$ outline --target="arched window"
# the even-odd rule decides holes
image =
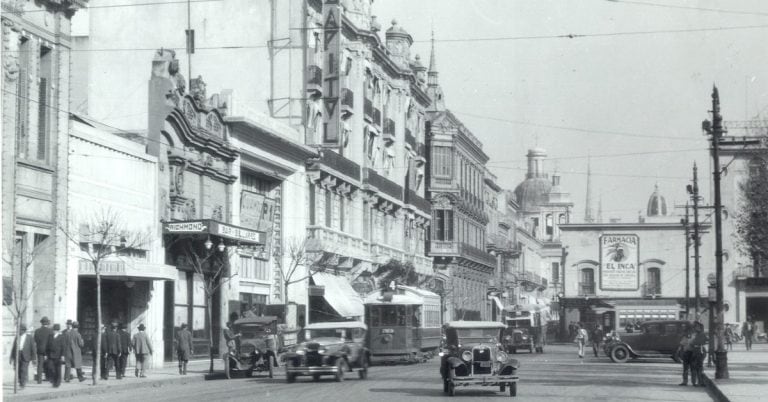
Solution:
[[[652,267],[647,269],[646,292],[647,295],[657,295],[661,294],[661,284],[660,269],[657,267]]]
[[[546,235],[551,236],[554,234],[554,227],[553,216],[552,214],[548,214],[547,213],[545,222],[546,226]]]
[[[581,274],[579,286],[579,295],[594,295],[595,293],[594,268],[581,268]]]

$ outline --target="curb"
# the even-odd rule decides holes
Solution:
[[[88,385],[76,389],[66,390],[57,390],[50,392],[42,392],[34,394],[24,395],[5,395],[4,398],[10,401],[35,401],[50,400],[62,398],[68,398],[87,395],[94,395],[110,393],[116,391],[123,391],[132,390],[138,388],[158,388],[168,385],[176,385],[225,378],[224,373],[216,373],[212,374],[203,374],[186,377],[161,379],[134,383],[130,382],[122,383],[115,385],[102,385],[103,382],[96,386]]]
[[[729,398],[723,393],[717,385],[715,381],[712,380],[708,374],[705,371],[703,374],[705,384],[709,390],[711,390],[714,397],[717,402],[731,402]]]

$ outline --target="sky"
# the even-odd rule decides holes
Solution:
[[[490,157],[489,166],[503,188],[512,189],[525,178],[525,152],[536,145],[547,150],[546,170],[561,173],[563,189],[570,191],[575,204],[572,222],[583,221],[586,201],[587,158],[590,154],[593,207],[596,213],[601,202],[604,220],[614,217],[634,223],[657,183],[670,208],[686,201],[685,185],[690,182],[692,165],[696,161],[705,202],[709,202],[710,162],[707,139],[701,131],[701,121],[710,118],[712,85],[718,85],[724,120],[746,120],[768,112],[768,53],[763,45],[768,34],[768,2],[756,0],[626,0],[376,0],[372,9],[386,31],[393,18],[416,39],[411,50],[427,61],[430,53],[430,34],[434,30],[437,65],[448,108],[458,116],[484,144],[484,150]]]

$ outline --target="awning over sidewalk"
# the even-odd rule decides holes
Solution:
[[[330,306],[342,317],[362,317],[364,314],[364,308],[362,300],[346,278],[328,273],[320,272],[312,274],[312,280],[316,285],[325,287],[324,297]]]
[[[124,260],[107,260],[101,261],[100,268],[100,273],[103,278],[108,279],[137,280],[176,280],[178,275],[175,267],[170,265],[139,262],[129,259]],[[95,277],[95,271],[91,262],[83,260],[79,260],[78,271],[79,276],[91,276]]]

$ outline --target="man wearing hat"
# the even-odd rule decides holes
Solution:
[[[54,324],[52,331],[47,342],[47,347],[46,354],[48,357],[48,365],[50,369],[49,379],[56,388],[60,386],[62,378],[62,365],[65,360],[64,352],[65,350],[65,337],[60,332],[60,324]]]
[[[150,339],[144,331],[146,328],[143,323],[138,326],[138,332],[133,336],[132,343],[133,348],[136,358],[136,366],[135,377],[146,377],[144,373],[146,356],[153,353],[152,345]]]
[[[187,375],[187,367],[188,361],[193,349],[192,336],[187,327],[186,323],[182,323],[180,331],[177,334],[177,350],[179,365],[179,374],[183,375]]]
[[[120,379],[125,376],[125,372],[129,355],[131,351],[131,338],[130,333],[126,332],[126,327],[124,323],[119,323],[118,329],[119,350],[120,352],[118,360],[119,364],[117,368],[117,378]]]
[[[14,340],[10,357],[10,364],[13,365],[16,358],[18,344],[20,345],[18,367],[18,383],[21,388],[25,388],[28,378],[28,366],[30,362],[35,360],[37,353],[36,346],[32,336],[27,334],[27,328],[25,324],[20,324],[18,337]]]
[[[77,321],[71,321],[71,329],[67,330],[67,335],[64,340],[66,342],[64,345],[64,353],[66,364],[66,376],[69,382],[72,379],[71,368],[75,369],[80,382],[86,381],[82,370],[82,349],[84,346],[84,340],[79,332],[79,325]]]
[[[34,339],[37,350],[37,371],[36,380],[38,384],[42,383],[44,372],[46,379],[50,380],[48,373],[46,362],[47,347],[47,343],[52,332],[48,326],[50,325],[50,320],[44,316],[40,321],[41,327],[34,331]]]
[[[101,352],[104,363],[102,366],[102,379],[107,380],[109,376],[110,367],[115,367],[116,375],[116,379],[122,379],[121,375],[118,369],[119,367],[118,359],[120,352],[119,341],[119,337],[116,331],[117,329],[117,322],[113,320],[110,326],[102,335],[101,348]]]
[[[66,327],[61,334],[64,338],[62,342],[66,345],[70,343],[69,339],[70,333],[72,329],[72,325],[73,321],[69,319],[65,323]],[[64,381],[69,382],[71,379],[71,369],[70,362],[66,358],[66,346],[64,350],[65,360],[65,366],[63,375]]]

